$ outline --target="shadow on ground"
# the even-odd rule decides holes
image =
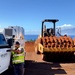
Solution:
[[[29,60],[26,60],[26,64],[25,75],[56,75],[61,74],[59,75],[64,74],[65,74],[67,73],[63,70],[65,69],[62,69],[59,63],[55,63],[49,62],[50,63],[44,62],[37,62]]]
[[[69,58],[69,59],[66,58],[62,59],[64,58],[56,59],[58,58],[54,59],[44,60],[43,58],[43,60],[47,62],[60,63],[65,63],[63,64],[68,63],[75,63],[75,55],[73,58]]]
[[[63,64],[70,63],[75,63],[75,59],[70,60],[72,59],[69,60],[65,59],[67,60],[62,59],[61,61],[59,60],[46,61],[42,62],[37,62],[33,60],[25,60],[25,74],[23,75],[66,75],[67,74],[63,68],[62,68],[60,64],[63,63]],[[0,75],[14,75],[13,70],[13,68],[12,68],[8,70],[2,74]]]
[[[11,66],[8,70],[1,74],[0,75],[14,75],[14,73],[13,66]],[[24,68],[25,70],[25,65]]]

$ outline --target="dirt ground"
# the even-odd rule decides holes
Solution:
[[[35,46],[34,47],[34,42],[26,42],[25,45],[26,54],[25,61],[25,74],[23,75],[75,75],[75,58],[74,60],[66,61],[60,62],[62,61],[56,62],[50,62],[44,61],[42,60],[43,56],[41,53],[41,55],[37,55],[35,52],[34,48]],[[6,71],[8,72],[7,74],[8,75],[13,75],[13,72],[11,68],[10,70]],[[6,73],[4,74],[2,75],[6,75]]]
[[[75,60],[66,61],[60,62],[62,61],[56,62],[50,62],[44,61],[42,60],[43,56],[41,53],[41,55],[37,55],[35,52],[34,47],[34,42],[26,42],[25,46],[26,44],[26,49],[25,47],[26,51],[26,60],[25,58],[26,64],[25,75],[75,75]]]
[[[36,42],[25,42],[25,48],[26,52],[34,52],[34,45],[35,47],[34,43]]]

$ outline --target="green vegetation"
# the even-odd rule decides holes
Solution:
[[[32,40],[27,40],[27,42],[35,42],[35,40],[34,40],[30,39]]]

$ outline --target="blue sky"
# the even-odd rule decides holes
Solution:
[[[15,26],[15,25],[19,26],[17,25],[24,27],[25,31],[25,34],[39,34],[41,29],[41,24],[42,20],[47,19],[59,19],[59,22],[55,24],[58,26],[65,27],[74,27],[75,25],[75,0],[0,0],[0,28],[2,28],[13,25]]]

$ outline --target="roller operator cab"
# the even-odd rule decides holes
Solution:
[[[8,45],[4,36],[1,32],[0,35],[0,74],[7,70],[8,69],[10,64],[11,52],[7,52],[9,49],[10,51],[9,45]]]
[[[42,21],[41,35],[40,33],[40,35],[35,42],[35,52],[38,54],[43,53],[43,57],[45,61],[45,59],[51,59],[49,58],[54,59],[58,58],[60,61],[61,57],[64,58],[72,58],[74,56],[75,48],[75,39],[72,39],[71,37],[64,34],[65,35],[61,35],[61,30],[60,29],[62,28],[58,28],[57,30],[55,23],[56,25],[56,22],[60,21],[57,19],[46,19]],[[49,26],[51,27],[46,28],[46,25],[43,24],[46,22],[48,22],[53,23],[53,27]]]

